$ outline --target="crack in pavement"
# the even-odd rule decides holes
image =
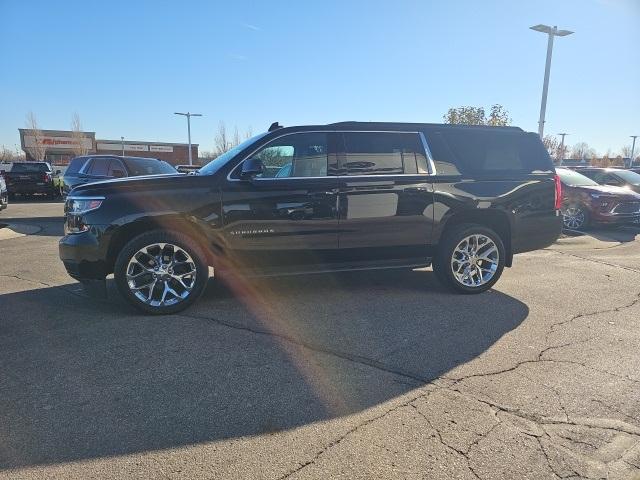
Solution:
[[[64,285],[58,285],[50,284],[40,281],[26,278],[16,275],[4,274],[0,274],[0,277],[12,278],[30,283],[37,284],[35,285],[40,285],[51,288],[60,288],[65,292],[80,298],[84,298],[85,299],[90,297],[78,293],[68,288]]]
[[[295,468],[281,476],[277,477],[277,480],[283,480],[292,476],[310,465],[314,464],[323,454],[333,447],[339,444],[351,434],[372,423],[383,418],[389,414],[406,407],[420,398],[426,398],[434,391],[444,387],[436,387],[435,389],[427,392],[422,392],[419,394],[414,396],[409,400],[393,407],[378,415],[368,419],[347,430],[344,434],[324,446],[310,459],[300,464]]]
[[[640,269],[625,266],[600,260],[582,256],[567,252],[558,250],[554,250],[546,248],[542,250],[559,254],[569,256],[583,260],[601,264],[630,271],[637,273],[640,273]]]
[[[431,382],[438,377],[427,378],[408,372],[401,370],[392,368],[383,363],[371,358],[344,352],[339,350],[328,348],[318,344],[310,343],[282,333],[252,327],[238,323],[221,320],[210,316],[194,315],[180,313],[175,315],[196,319],[210,321],[223,326],[234,329],[249,332],[255,334],[275,337],[288,342],[294,345],[301,347],[320,353],[329,355],[355,363],[363,365],[382,371],[406,378],[413,381],[410,385],[418,386],[422,386]]]

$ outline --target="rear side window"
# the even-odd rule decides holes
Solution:
[[[176,173],[175,168],[165,161],[151,158],[133,158],[129,157],[124,159],[131,176],[166,174]]]
[[[88,174],[94,176],[107,176],[109,169],[109,165],[112,159],[106,158],[94,158],[89,168]]]
[[[418,174],[418,166],[426,165],[425,153],[419,135],[415,133],[373,132],[344,132],[345,154],[340,158],[339,169],[342,174],[351,175]]]
[[[427,139],[430,146],[438,174],[477,176],[475,175],[502,176],[512,174],[526,174],[543,171],[547,172],[552,170],[553,165],[547,152],[537,134],[503,131],[453,129],[448,131],[434,132],[427,133]]]
[[[77,157],[73,159],[72,159],[66,171],[65,170],[65,174],[77,174],[80,170],[87,160],[87,158]]]

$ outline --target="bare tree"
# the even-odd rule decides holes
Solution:
[[[238,128],[237,126],[234,126],[234,132],[232,142],[233,148],[241,143],[241,140]]]
[[[237,126],[235,126],[231,138],[227,132],[225,123],[221,121],[218,126],[218,131],[214,138],[214,150],[211,152],[203,152],[202,158],[208,158],[203,154],[213,154],[212,159],[224,153],[242,143],[243,139],[247,139],[254,135],[250,127],[241,135]]]
[[[560,144],[556,137],[551,135],[546,135],[542,140],[544,145],[552,159],[554,159],[555,163],[559,163],[562,158],[560,150]]]
[[[218,131],[214,138],[214,151],[216,156],[223,154],[231,148],[226,129],[225,122],[221,121],[218,126]]]
[[[580,160],[585,159],[590,159],[595,156],[595,150],[589,146],[586,142],[580,142],[572,146],[571,153],[571,158]]]
[[[72,116],[71,127],[73,143],[73,153],[78,156],[87,154],[89,150],[85,143],[87,137],[84,134],[82,127],[81,121],[78,113],[74,112]]]
[[[26,145],[27,142],[25,141],[27,151],[32,158],[37,161],[44,161],[45,159],[47,148],[43,141],[44,137],[43,133],[38,124],[37,119],[34,113],[31,110],[26,117],[26,127],[30,130],[29,134],[33,137],[34,141],[32,145]]]
[[[631,151],[631,145],[626,145],[622,147],[620,153],[623,158],[630,158],[632,152]]]

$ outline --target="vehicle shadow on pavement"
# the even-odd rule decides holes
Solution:
[[[97,302],[78,294],[76,284],[0,295],[0,361],[4,372],[0,379],[0,469],[58,463],[162,449],[286,430],[362,411],[407,392],[480,355],[527,317],[529,308],[520,301],[496,291],[466,297],[443,291],[430,271],[401,271],[254,279],[230,288],[212,281],[202,300],[183,314],[163,317],[144,316],[131,311],[109,285],[110,302]]]

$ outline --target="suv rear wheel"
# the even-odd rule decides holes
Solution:
[[[433,265],[434,271],[438,277],[447,287],[462,293],[478,293],[486,291],[496,283],[501,275],[504,268],[505,256],[505,248],[500,236],[487,227],[471,224],[460,224],[445,233],[440,243]]]
[[[138,309],[150,314],[171,314],[185,309],[197,300],[204,290],[208,277],[208,267],[200,247],[189,237],[180,233],[161,231],[153,231],[136,236],[126,244],[116,259],[114,274],[117,287],[126,300]]]

